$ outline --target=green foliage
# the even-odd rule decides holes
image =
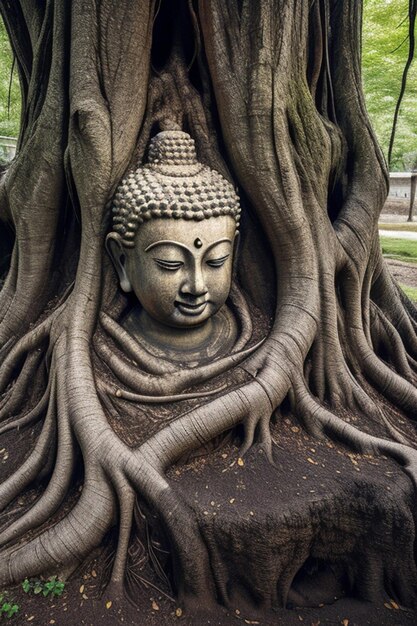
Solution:
[[[417,171],[417,150],[416,150],[403,154],[403,162],[406,170],[415,171]]]
[[[385,237],[381,236],[380,241],[383,254],[388,257],[408,262],[417,263],[417,241],[413,240],[410,240]]]
[[[8,36],[3,21],[0,16],[0,135],[15,137],[18,135],[20,123],[21,99],[20,88],[17,69],[16,67],[13,73],[10,94],[10,107],[8,106],[10,81],[13,62],[13,56]]]
[[[61,581],[57,580],[57,576],[53,576],[46,581],[41,581],[43,580],[37,578],[30,580],[26,578],[22,583],[22,588],[25,593],[33,593],[37,595],[41,594],[46,597],[50,595],[53,596],[61,596],[63,592],[65,587],[65,583]]]
[[[0,617],[11,618],[18,613],[20,606],[8,597],[7,592],[0,592]]]
[[[364,0],[363,35],[362,65],[365,95],[368,112],[385,156],[387,155],[395,107],[400,90],[402,74],[408,56],[408,0]],[[394,146],[391,169],[396,170],[412,169],[417,163],[416,147],[417,143],[416,105],[417,97],[417,65],[414,61],[408,75],[406,92],[401,106]]]

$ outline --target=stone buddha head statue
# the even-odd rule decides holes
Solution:
[[[192,336],[203,338],[209,331],[210,321],[224,305],[231,289],[233,258],[238,232],[240,213],[239,199],[232,184],[217,172],[197,161],[193,139],[187,133],[177,130],[162,131],[151,140],[147,163],[130,172],[117,188],[113,203],[113,229],[107,237],[106,245],[118,274],[121,288],[126,292],[134,292],[140,304],[129,316],[127,326],[136,335],[152,332],[165,340],[171,338],[173,345],[187,329],[186,341],[193,342]]]

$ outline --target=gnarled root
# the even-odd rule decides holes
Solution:
[[[298,377],[294,382],[292,399],[295,413],[306,426],[309,431],[338,440],[357,451],[361,453],[383,454],[392,457],[402,465],[411,478],[415,488],[417,488],[417,451],[409,446],[365,433],[345,421],[319,404],[315,398],[309,392],[302,378]]]

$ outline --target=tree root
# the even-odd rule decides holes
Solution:
[[[4,403],[0,410],[0,422],[15,414],[19,414],[24,404],[30,403],[32,398],[39,396],[39,390],[45,387],[43,379],[44,356],[41,351],[36,351],[29,354],[26,358],[20,373],[10,390]]]
[[[361,453],[384,454],[394,459],[402,465],[410,477],[415,488],[417,488],[417,451],[409,446],[365,433],[353,426],[326,409],[315,400],[308,390],[303,380],[299,377],[294,380],[293,393],[293,403],[294,409],[299,418],[306,426],[308,430],[338,440],[357,451]]]
[[[404,305],[404,300],[405,296],[401,294],[401,290],[391,275],[382,258],[381,259],[375,274],[371,290],[371,298],[395,328],[399,334],[404,345],[407,346],[407,352],[415,359],[417,359],[417,329],[415,320],[412,313],[415,308],[412,304]]]
[[[54,438],[53,436],[56,426],[56,385],[53,381],[51,388],[51,392],[48,409],[42,429],[37,441],[29,456],[23,463],[18,470],[0,485],[0,511],[35,479],[45,463]]]
[[[189,393],[182,393],[174,395],[157,396],[136,394],[120,388],[115,389],[103,383],[98,383],[98,387],[102,393],[104,393],[133,402],[147,404],[161,404],[181,401],[193,399],[209,397],[220,393],[226,389],[227,385],[221,386],[209,391]]]
[[[50,382],[51,378],[49,378],[48,385],[43,395],[34,407],[26,414],[19,418],[12,417],[5,421],[5,422],[0,428],[0,435],[11,430],[16,428],[18,430],[33,424],[42,416],[48,405],[50,393]]]
[[[374,349],[377,354],[382,350],[389,358],[398,374],[410,382],[416,382],[415,376],[411,370],[407,353],[400,335],[392,324],[383,314],[377,305],[371,302],[371,313],[372,317],[371,332],[371,336]]]
[[[54,471],[45,491],[30,509],[20,518],[6,528],[0,535],[0,544],[5,545],[10,541],[19,539],[26,531],[38,527],[49,519],[56,511],[69,489],[73,471],[74,461],[74,447],[69,423],[68,404],[65,392],[65,383],[63,379],[63,374],[58,368],[57,377],[57,410],[59,415],[57,436],[58,444]]]
[[[4,392],[21,360],[29,352],[34,350],[40,346],[44,340],[48,337],[54,320],[59,313],[58,309],[32,330],[27,333],[20,339],[16,343],[3,361],[0,373],[0,393]],[[0,358],[5,356],[0,354]]]
[[[103,328],[117,344],[124,354],[136,363],[144,371],[154,375],[162,375],[174,372],[176,369],[175,365],[159,359],[152,355],[138,344],[128,332],[121,327],[118,323],[105,313],[103,311],[100,315],[100,323]]]
[[[3,550],[0,566],[0,584],[16,583],[26,576],[30,577],[42,573],[55,574],[61,574],[65,566],[72,563],[80,564],[85,557],[98,545],[111,525],[115,511],[114,504],[114,495],[110,486],[101,472],[87,474],[83,491],[77,503],[64,519],[35,538],[25,544]],[[92,516],[92,502],[94,502],[94,513]]]
[[[370,380],[377,390],[387,397],[393,404],[400,407],[413,417],[417,419],[417,390],[413,385],[391,369],[382,361],[378,358],[366,341],[361,330],[351,328],[351,335],[357,350],[357,354],[362,367],[363,374]]]
[[[108,366],[117,379],[141,395],[156,395],[160,397],[166,394],[176,394],[189,387],[219,375],[241,362],[257,350],[263,340],[253,346],[203,366],[178,370],[174,373],[166,373],[158,377],[142,372],[117,355],[107,345],[96,343],[95,348],[96,352]]]

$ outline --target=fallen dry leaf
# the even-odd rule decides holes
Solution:
[[[159,606],[154,599],[152,602],[152,609],[156,611],[159,611]]]
[[[112,605],[112,601],[107,601],[105,607],[106,605],[106,609],[110,609]]]
[[[242,467],[243,465],[244,467],[244,461],[240,456],[237,461],[237,464]]]

